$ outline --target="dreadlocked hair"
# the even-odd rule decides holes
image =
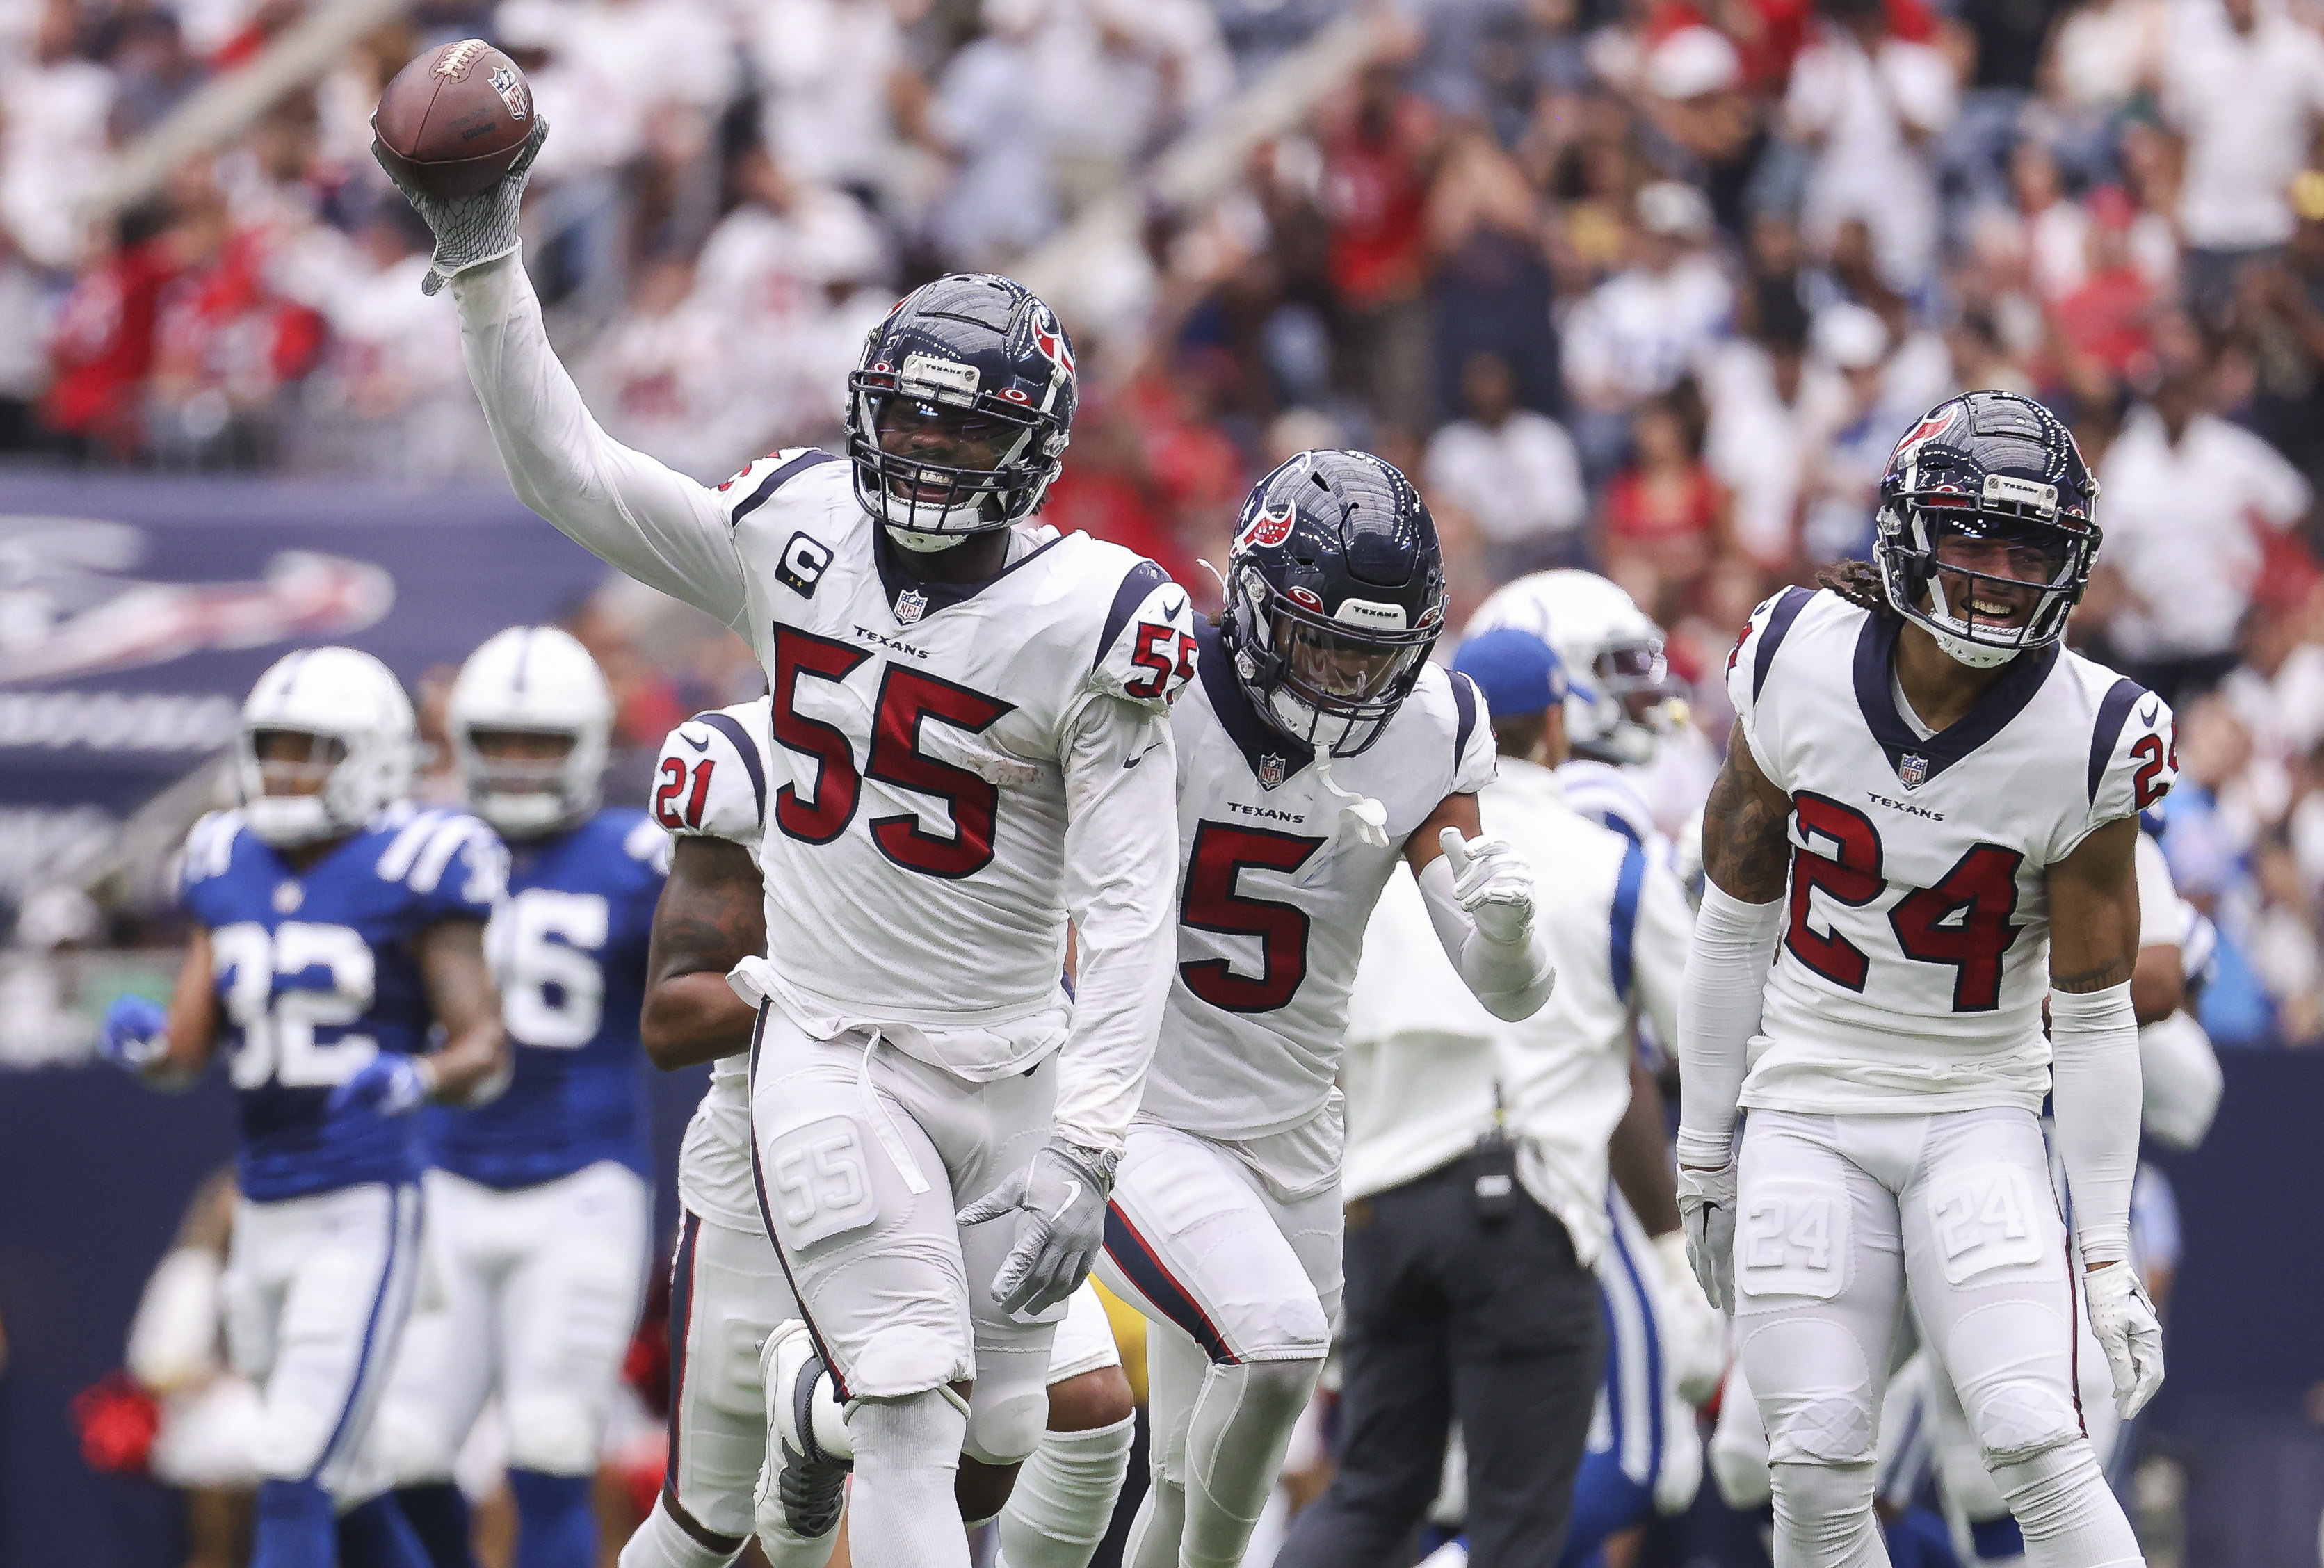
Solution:
[[[1831,563],[1818,571],[1817,586],[1832,592],[1848,602],[1879,616],[1894,616],[1895,613],[1888,600],[1881,572],[1874,563],[1858,558]]]

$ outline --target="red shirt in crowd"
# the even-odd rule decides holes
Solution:
[[[162,291],[181,270],[167,235],[160,235],[118,252],[77,281],[61,307],[50,338],[50,355],[55,374],[42,404],[42,418],[49,429],[69,435],[130,438],[136,422],[141,390],[154,361],[156,324]]]
[[[1322,206],[1330,225],[1328,270],[1333,289],[1346,305],[1360,310],[1413,295],[1425,279],[1426,261],[1425,206],[1428,190],[1426,161],[1434,130],[1433,115],[1417,97],[1407,95],[1399,99],[1382,125],[1368,127],[1360,115],[1335,131],[1325,142]]]

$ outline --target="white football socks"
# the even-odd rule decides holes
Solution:
[[[854,1406],[847,1420],[855,1453],[850,1513],[853,1560],[881,1568],[971,1568],[968,1544],[954,1499],[954,1480],[968,1424],[965,1405],[948,1388],[936,1388],[899,1399],[864,1399]]]
[[[1127,1471],[1133,1444],[1135,1416],[1107,1426],[1081,1432],[1045,1432],[1034,1454],[1024,1462],[1000,1520],[1000,1568],[1085,1568],[1105,1535]]]
[[[1877,1464],[1874,1460],[1850,1464],[1775,1463],[1770,1466],[1775,1520],[1775,1568],[1889,1568],[1889,1560],[1874,1509]]]
[[[2144,1561],[2124,1510],[2107,1485],[2088,1440],[2079,1439],[2025,1459],[1990,1467],[2023,1535],[2027,1568],[2135,1568]]]
[[[1194,1404],[1187,1436],[1185,1528],[1179,1547],[1179,1568],[1239,1568],[1253,1530],[1277,1479],[1295,1427],[1324,1364],[1321,1359],[1257,1361],[1210,1367]]]

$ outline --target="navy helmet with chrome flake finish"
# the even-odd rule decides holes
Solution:
[[[1024,285],[995,273],[964,273],[943,277],[907,295],[868,336],[857,368],[849,377],[845,431],[856,495],[868,513],[892,530],[939,540],[959,539],[1004,527],[1034,514],[1059,471],[1077,401],[1077,384],[1069,338],[1049,307]],[[883,414],[898,401],[934,410],[958,410],[971,431],[997,440],[1001,457],[991,469],[942,466],[882,450],[879,439]]]
[[[1324,450],[1300,453],[1259,482],[1244,505],[1230,558],[1221,639],[1238,681],[1253,706],[1286,736],[1332,756],[1353,756],[1372,745],[1414,687],[1443,624],[1448,600],[1436,526],[1417,490],[1397,467],[1367,452]]]
[[[1967,665],[1989,668],[2061,639],[2072,607],[2082,598],[2102,537],[2094,516],[2099,489],[2067,426],[2044,405],[2016,393],[1980,390],[1950,399],[1932,409],[1900,440],[1880,484],[1873,556],[1890,607],[1934,635],[1948,654]],[[1947,541],[1965,540],[2022,552],[2033,575],[2003,575],[1940,559]],[[1989,615],[1978,610],[1980,587],[2005,602],[2007,613]],[[2020,610],[2028,591],[2034,596],[2030,611]]]

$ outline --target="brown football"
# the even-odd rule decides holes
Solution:
[[[424,52],[401,69],[383,92],[374,118],[375,134],[384,157],[401,180],[429,196],[447,200],[478,193],[500,180],[535,126],[534,109],[528,82],[512,60],[479,39],[466,39]]]

